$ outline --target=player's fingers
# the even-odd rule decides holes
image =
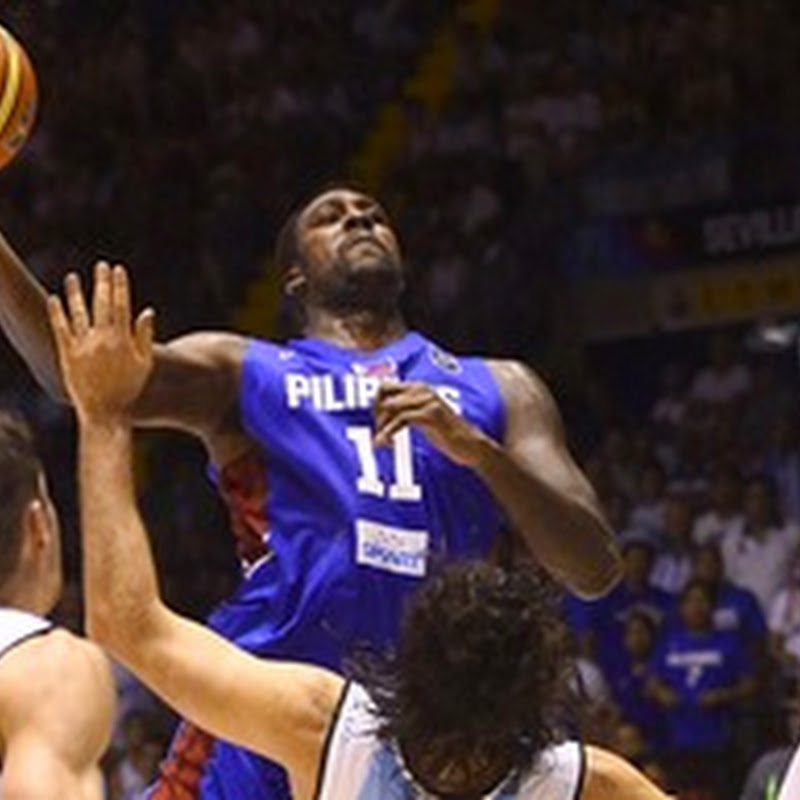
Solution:
[[[428,421],[428,410],[424,409],[408,409],[396,415],[382,426],[377,428],[374,438],[375,445],[380,446],[386,446],[390,445],[394,436],[401,430],[409,425],[422,423]]]
[[[140,313],[135,321],[134,330],[134,335],[137,351],[141,357],[149,359],[152,353],[155,322],[155,311],[151,308],[147,308]]]
[[[397,415],[408,410],[434,409],[436,405],[436,397],[426,393],[407,393],[407,394],[390,398],[386,398],[375,406],[374,413],[376,428],[379,428]]]
[[[72,344],[72,332],[70,324],[60,298],[54,294],[47,297],[47,306],[51,327],[59,353],[65,353]]]
[[[68,312],[72,330],[75,335],[82,336],[88,331],[89,325],[89,317],[87,307],[82,288],[80,279],[77,273],[71,272],[65,277],[64,286]]]
[[[95,327],[106,326],[112,322],[112,308],[111,269],[106,261],[98,261],[95,267],[94,278],[93,307],[93,322]]]
[[[386,413],[393,413],[404,408],[413,407],[435,400],[437,396],[429,387],[423,384],[406,384],[400,391],[389,391],[378,395],[373,406],[373,411],[376,417]]]
[[[129,332],[131,324],[131,312],[130,289],[128,275],[124,266],[117,264],[112,270],[111,293],[111,316],[115,326],[123,332]]]
[[[386,380],[381,383],[376,396],[377,401],[386,400],[393,397],[411,394],[416,394],[422,391],[431,391],[426,384],[418,382],[408,382],[396,380]]]

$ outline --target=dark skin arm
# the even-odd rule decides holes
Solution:
[[[414,425],[424,432],[433,444],[452,460],[475,470],[486,483],[522,537],[527,549],[551,574],[575,593],[586,598],[598,597],[608,591],[620,577],[621,561],[612,533],[593,490],[566,447],[561,420],[555,402],[542,381],[530,370],[514,361],[492,362],[491,367],[506,404],[507,426],[505,441],[498,444],[456,413],[427,385],[415,383],[385,384],[376,403],[376,444],[388,444],[395,433],[406,425]]]
[[[245,337],[229,333],[203,332],[180,337],[162,345],[155,345],[153,370],[133,410],[136,425],[178,428],[197,436],[204,442],[214,463],[225,464],[239,455],[249,446],[240,426],[237,403],[241,363],[246,343]],[[0,234],[0,325],[39,383],[55,399],[68,402],[58,362],[53,338],[48,319],[46,291],[4,238]],[[70,273],[63,283],[69,311],[85,321],[87,312],[78,276]],[[111,267],[100,261],[95,268],[95,302],[107,295],[110,285]]]

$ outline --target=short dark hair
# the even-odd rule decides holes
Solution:
[[[499,765],[522,772],[533,766],[537,754],[561,736],[572,676],[570,640],[555,607],[555,591],[546,580],[526,569],[506,570],[481,562],[467,562],[445,568],[438,576],[429,580],[414,598],[405,616],[398,651],[391,661],[389,670],[356,673],[356,678],[365,683],[376,706],[382,736],[406,745],[411,744],[435,753],[426,766],[463,765],[472,757],[491,768]]]
[[[23,515],[29,503],[39,495],[39,478],[42,471],[42,465],[37,455],[32,434],[28,426],[20,417],[0,410],[0,587],[6,583],[17,567],[21,548]]]

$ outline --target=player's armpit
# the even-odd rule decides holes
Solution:
[[[145,426],[162,426],[179,428],[202,438],[207,444],[216,436],[225,433],[225,428],[238,423],[238,415],[234,413],[238,402],[242,362],[247,344],[245,337],[234,334],[211,332],[203,332],[183,336],[155,347],[153,371],[134,408],[136,423]]]
[[[602,748],[586,746],[587,770],[580,800],[635,800],[668,800],[671,796],[660,789],[634,767],[622,758]]]

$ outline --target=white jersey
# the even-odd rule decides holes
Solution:
[[[322,762],[317,796],[318,800],[416,800],[430,796],[415,785],[404,765],[396,747],[378,738],[376,731],[378,725],[369,696],[362,686],[352,683],[346,689],[330,731]],[[486,796],[485,800],[578,800],[582,789],[585,766],[585,752],[578,742],[570,741],[550,747],[542,753],[533,769],[521,777],[511,777]]]
[[[15,646],[32,637],[49,631],[52,627],[52,623],[45,619],[34,614],[16,609],[4,607],[0,609],[0,657]]]

